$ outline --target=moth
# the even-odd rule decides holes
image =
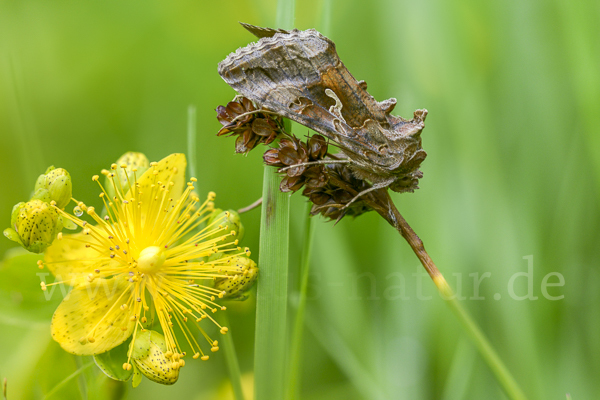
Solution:
[[[244,27],[261,40],[238,49],[218,64],[219,75],[239,94],[248,98],[264,109],[293,120],[325,136],[341,150],[336,160],[320,161],[327,164],[338,163],[347,164],[357,178],[365,180],[372,184],[371,188],[358,194],[357,198],[368,191],[387,187],[396,192],[414,191],[423,173],[418,168],[427,155],[421,145],[421,133],[427,113],[425,109],[416,110],[411,121],[390,114],[398,101],[394,98],[379,102],[367,92],[367,82],[356,80],[339,58],[334,42],[313,29],[303,31],[263,28],[241,23]]]

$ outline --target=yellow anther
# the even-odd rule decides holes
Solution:
[[[62,240],[63,238],[63,236],[62,232],[60,232],[57,234],[57,238],[58,240]]]
[[[192,357],[194,359],[198,359],[200,357],[200,353],[199,352],[195,353]]]
[[[213,346],[215,347],[211,347],[211,351],[213,352],[217,352],[219,349],[219,347],[217,346]]]
[[[88,337],[88,341],[91,343],[94,343],[95,342],[95,338],[93,337]]]
[[[220,333],[222,334],[226,334],[228,332],[228,328],[227,327],[223,327],[220,329]]]
[[[45,283],[43,282],[40,283],[40,284],[42,291],[46,291],[47,288]]]
[[[99,179],[99,175],[93,175],[92,180],[93,181],[98,181]]]
[[[201,357],[201,360],[205,361],[209,359],[209,356],[207,355],[205,355]]]
[[[118,164],[115,163],[111,164],[111,168],[112,170],[116,170],[117,169],[117,165]]]

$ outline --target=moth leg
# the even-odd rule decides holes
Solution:
[[[324,165],[333,164],[350,164],[351,162],[352,161],[345,159],[347,160],[322,160],[314,161],[303,163],[295,164],[279,169],[278,172],[284,172],[292,168],[303,166],[321,165],[326,164]]]

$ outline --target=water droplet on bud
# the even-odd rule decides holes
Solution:
[[[79,206],[75,206],[73,209],[73,212],[75,216],[79,217],[83,215],[83,211]]]

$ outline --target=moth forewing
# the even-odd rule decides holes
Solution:
[[[244,24],[245,28],[261,38],[258,42],[250,44],[232,53],[219,64],[219,73],[226,82],[240,94],[250,99],[263,108],[295,121],[323,135],[336,144],[346,156],[351,168],[359,178],[369,180],[376,187],[388,187],[396,191],[414,191],[422,174],[418,169],[426,154],[421,145],[420,135],[427,110],[417,110],[410,121],[390,114],[396,103],[394,98],[379,103],[368,93],[366,83],[355,79],[338,57],[334,42],[312,29],[304,31],[295,30],[287,31],[256,27]]]

